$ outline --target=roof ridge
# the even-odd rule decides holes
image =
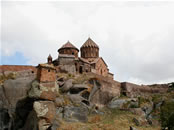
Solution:
[[[82,46],[81,48],[84,47],[95,47],[99,48],[99,46],[89,37],[86,41]]]
[[[62,46],[62,47],[57,50],[59,51],[60,49],[69,48],[73,48],[79,51],[77,47],[75,47],[69,40],[63,45]]]

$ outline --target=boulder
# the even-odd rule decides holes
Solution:
[[[52,123],[55,118],[56,110],[53,102],[49,101],[35,101],[33,105],[33,108],[36,113],[37,117],[40,119],[46,119],[47,123]]]
[[[29,97],[31,98],[42,99],[51,100],[55,100],[56,96],[60,95],[59,94],[59,87],[56,82],[40,83],[39,82],[35,80],[32,84],[32,87],[30,91],[29,92]]]
[[[61,97],[57,97],[55,100],[55,105],[56,107],[60,107],[64,106],[65,102],[63,96],[59,96]]]
[[[16,107],[16,103],[20,100],[21,100],[27,97],[28,96],[27,93],[31,87],[31,83],[33,79],[29,78],[18,78],[14,80],[10,79],[5,81],[3,86],[0,87],[0,93],[4,93],[2,95],[2,97],[0,95],[0,99],[1,98],[5,98],[7,100],[2,100],[0,101],[4,102],[2,103],[7,105],[8,102],[8,107],[11,106],[9,107],[14,108]]]
[[[86,84],[74,84],[70,89],[70,93],[73,94],[78,94],[87,89],[89,89],[89,86]]]
[[[140,108],[130,108],[129,111],[136,115],[138,115],[142,117],[145,117],[145,112]]]
[[[102,107],[104,106],[115,97],[119,97],[120,95],[120,88],[121,84],[120,83],[113,80],[107,80],[107,81],[103,79],[95,79],[89,84],[93,85],[93,88],[91,89],[89,99],[90,103],[97,105],[98,107]]]
[[[138,130],[134,127],[130,126],[130,130]]]
[[[62,93],[63,92],[66,92],[70,90],[70,88],[74,85],[72,84],[73,80],[74,79],[71,79],[67,80],[61,88]]]
[[[146,119],[147,118],[141,117],[137,118],[133,118],[133,122],[134,122],[136,126],[147,126],[148,124],[148,123]]]
[[[63,116],[66,121],[71,122],[80,122],[78,121],[83,122],[87,122],[88,118],[87,117],[88,113],[88,109],[86,107],[82,106],[77,107],[71,106],[66,106],[64,109],[64,115]]]
[[[83,100],[87,100],[83,98],[83,97],[78,94],[71,94],[69,95],[68,96],[71,101],[71,102],[76,103],[81,103]]]
[[[134,104],[137,104],[138,102],[138,100],[134,98],[122,99],[113,98],[108,104],[108,106],[107,104],[108,108],[112,108],[113,110],[113,108],[122,109],[126,109],[131,107],[133,103]]]

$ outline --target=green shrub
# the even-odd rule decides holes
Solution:
[[[163,128],[167,128],[166,127],[170,130],[174,130],[174,102],[173,101],[169,102],[170,101],[166,102],[165,102],[163,106],[161,108],[160,118],[161,120],[161,125]]]

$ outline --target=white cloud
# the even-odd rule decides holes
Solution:
[[[2,55],[8,56],[12,55],[17,51],[22,52],[29,61],[28,64],[33,64],[35,65],[41,62],[45,62],[48,55],[50,52],[54,58],[57,58],[57,49],[68,40],[69,40],[78,47],[80,47],[90,35],[93,40],[100,46],[100,53],[109,65],[111,71],[115,73],[115,79],[121,81],[127,81],[125,80],[133,81],[137,83],[150,83],[172,81],[174,76],[174,59],[173,55],[174,45],[174,39],[173,35],[174,31],[174,19],[173,15],[174,9],[174,2],[33,2],[4,2],[2,4]]]

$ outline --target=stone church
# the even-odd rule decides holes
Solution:
[[[79,51],[80,50],[71,43],[69,41],[60,48],[58,50],[58,58],[54,60],[53,61],[51,55],[49,55],[47,59],[48,63],[49,64],[53,64],[58,72],[67,72],[73,74],[81,73],[79,74],[91,72],[96,74],[101,75],[105,77],[109,77],[113,79],[113,74],[109,72],[108,66],[107,65],[103,58],[99,56],[99,46],[90,38],[88,38],[86,42],[81,46],[80,51],[81,56],[79,57],[78,55]]]

